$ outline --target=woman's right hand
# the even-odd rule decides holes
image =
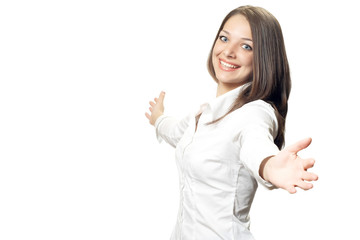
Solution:
[[[155,125],[156,120],[164,113],[164,105],[163,103],[165,95],[165,92],[162,91],[159,96],[159,97],[154,99],[154,101],[150,101],[149,103],[150,105],[149,109],[150,111],[150,115],[149,113],[145,113],[145,115],[148,119],[151,125]]]

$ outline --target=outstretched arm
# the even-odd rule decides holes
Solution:
[[[165,92],[161,92],[158,98],[155,98],[154,101],[150,101],[149,103],[150,105],[149,109],[150,111],[150,115],[149,113],[145,113],[145,115],[148,119],[151,125],[154,125],[156,121],[164,112],[164,106],[163,101],[164,103]]]
[[[281,151],[275,156],[269,157],[263,161],[260,167],[259,173],[262,178],[267,181],[270,182],[277,187],[287,190],[290,193],[296,193],[295,187],[298,187],[304,190],[310,190],[314,185],[308,182],[312,181],[316,181],[318,178],[317,174],[311,173],[306,171],[314,166],[315,160],[310,158],[311,159],[304,159],[300,158],[297,154],[300,150],[307,148],[311,143],[312,139],[308,138],[300,141],[292,145],[285,148]]]
[[[149,102],[150,106],[149,109],[150,113],[145,113],[146,118],[148,119],[150,124],[154,126],[156,130],[156,135],[159,142],[164,140],[172,146],[175,147],[183,135],[185,130],[188,126],[189,121],[193,115],[191,114],[185,118],[179,121],[178,119],[168,116],[164,116],[164,102],[165,92],[161,92],[158,98],[156,98],[152,101]]]

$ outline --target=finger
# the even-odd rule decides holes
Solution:
[[[158,101],[158,98],[154,98],[155,103],[159,102]]]
[[[164,101],[165,93],[166,92],[162,91],[159,96],[158,101],[163,102]]]
[[[316,181],[318,180],[318,176],[316,174],[307,172],[304,172],[302,175],[302,179],[306,181]]]
[[[311,143],[312,139],[310,138],[306,138],[304,139],[299,141],[294,144],[287,147],[286,146],[286,150],[292,152],[292,153],[296,153],[308,147]]]
[[[295,194],[297,192],[294,186],[290,186],[292,187],[288,187],[286,190],[291,194]]]
[[[153,112],[153,108],[151,107],[149,107],[149,111],[152,113]]]
[[[304,169],[306,170],[313,167],[315,163],[315,160],[313,159],[304,159],[302,162]]]
[[[307,182],[301,181],[299,181],[296,186],[304,190],[308,190],[312,188],[313,188],[313,184]]]
[[[150,120],[151,116],[149,113],[145,113],[146,118],[149,120]]]
[[[149,103],[151,106],[152,107],[156,106],[155,105],[155,103],[150,101]]]

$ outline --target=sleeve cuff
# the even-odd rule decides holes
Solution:
[[[269,190],[277,188],[270,182],[264,180],[260,175],[259,172],[260,166],[263,160],[271,156],[277,155],[279,151],[276,145],[274,144],[261,144],[261,150],[259,149],[253,149],[245,155],[242,156],[245,164],[250,171],[258,182]],[[250,152],[252,154],[248,155]]]
[[[162,115],[158,117],[154,125],[156,133],[156,137],[159,143],[161,143],[163,140],[159,133],[159,125],[161,125],[161,122],[167,117],[164,115]]]
[[[276,189],[277,187],[271,183],[265,180],[261,177],[259,173],[260,167],[262,163],[266,158],[277,155],[277,154],[279,151],[276,147],[271,149],[272,148],[267,149],[266,153],[264,152],[261,158],[259,155],[258,161],[256,167],[255,165],[253,170],[252,170],[255,177],[260,184],[264,186],[269,190]]]

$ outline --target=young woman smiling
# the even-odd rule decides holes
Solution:
[[[168,116],[164,115],[164,101],[165,93],[161,92],[159,97],[150,102],[150,112],[145,115],[155,127],[158,140],[163,140],[175,147],[176,157],[180,178],[180,204],[177,222],[171,240],[195,240],[204,239],[209,240],[224,239],[229,240],[244,239],[249,240],[253,238],[249,230],[249,212],[259,182],[269,188],[282,188],[291,193],[296,193],[295,187],[307,190],[314,186],[309,182],[317,180],[317,175],[306,171],[314,165],[315,159],[302,159],[296,153],[309,146],[312,141],[309,137],[283,149],[285,122],[287,111],[287,103],[291,86],[289,70],[281,28],[276,18],[263,8],[248,6],[244,6],[235,9],[226,16],[221,25],[208,58],[208,71],[217,83],[217,98],[201,106],[198,112],[190,114],[180,121]]]

